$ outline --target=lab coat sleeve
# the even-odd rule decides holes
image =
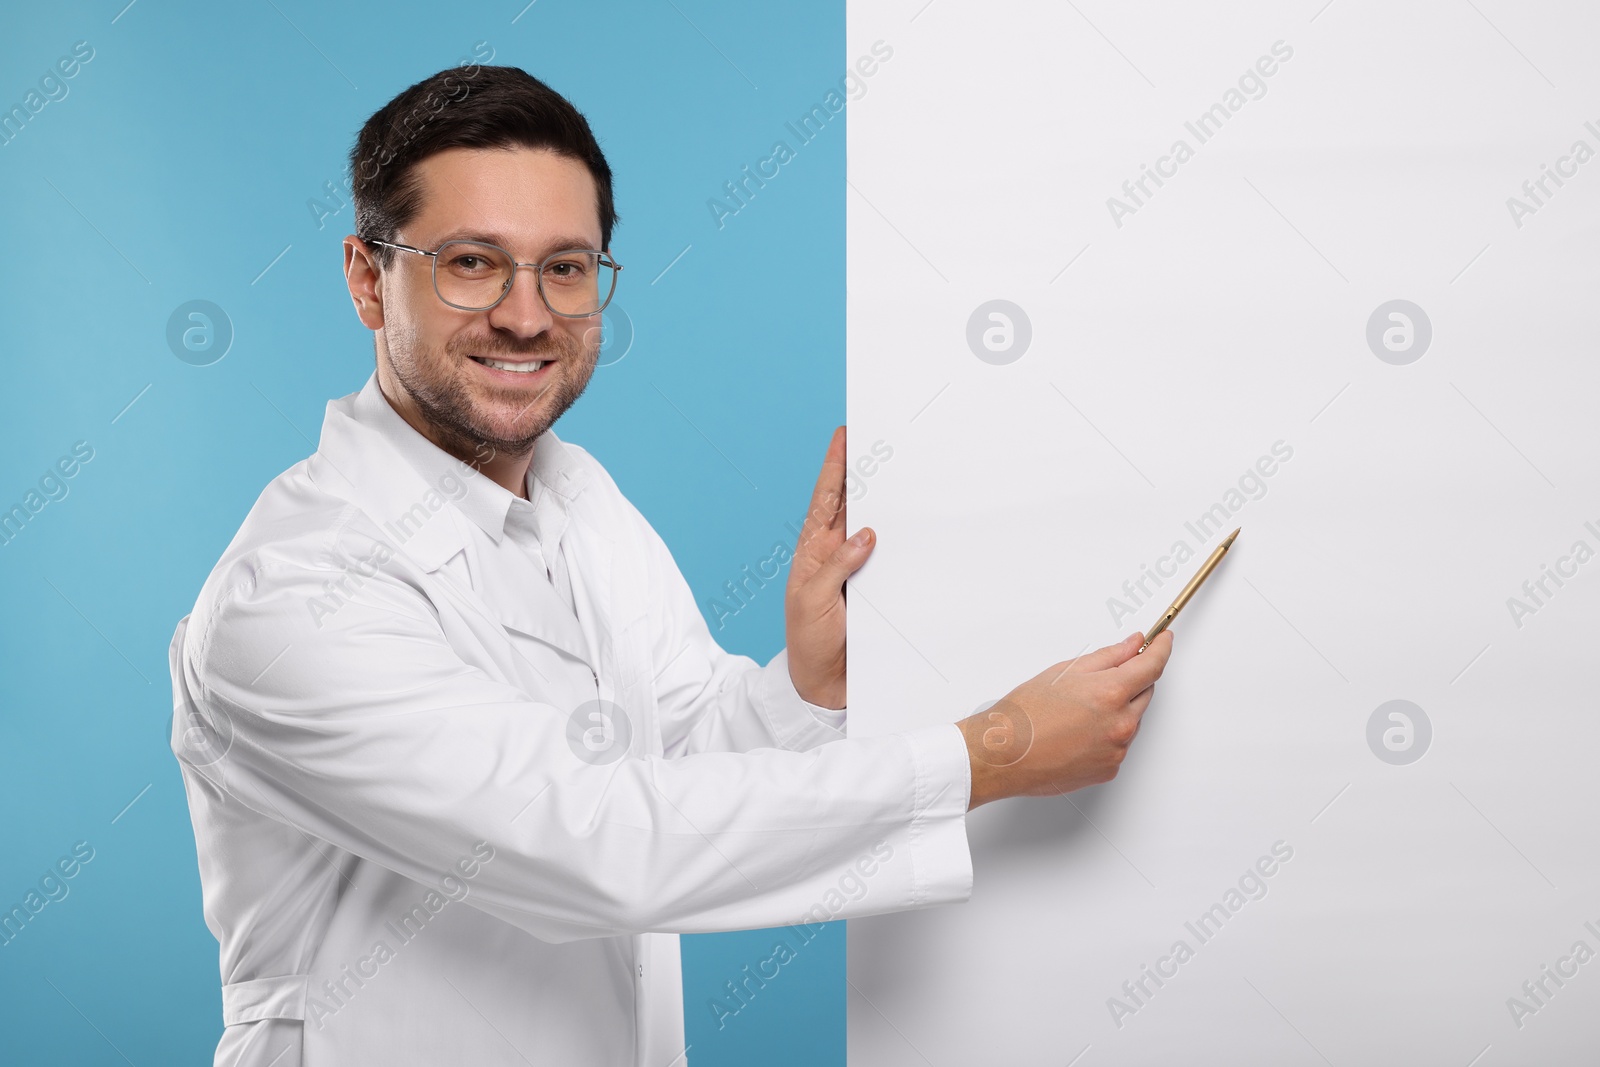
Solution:
[[[796,751],[778,748],[587,762],[567,742],[567,711],[492,677],[455,653],[423,593],[397,574],[380,571],[352,590],[334,614],[318,617],[308,610],[335,571],[292,559],[254,562],[246,578],[212,600],[202,628],[191,630],[179,667],[214,737],[227,739],[222,757],[192,768],[252,810],[420,882],[431,883],[484,841],[494,848],[494,861],[480,867],[468,903],[549,942],[650,931],[707,932],[861,916],[968,899],[973,877],[964,827],[971,774],[964,740],[953,723]]]
[[[650,602],[662,606],[652,633],[652,654],[658,714],[664,748],[669,757],[701,752],[744,751],[767,746],[803,750],[845,737],[846,709],[829,709],[804,700],[796,690],[788,670],[787,649],[782,649],[763,666],[747,656],[727,652],[717,643],[667,545],[641,513],[633,509],[636,529],[648,558],[651,577]],[[780,568],[774,577],[755,576],[766,583],[757,590],[747,585],[746,592],[768,598],[781,612],[788,573]]]

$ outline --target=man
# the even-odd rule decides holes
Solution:
[[[821,916],[843,918],[967,899],[972,876],[964,813],[996,797],[1067,790],[1114,775],[1171,650],[1168,635],[1137,656],[1137,637],[1043,672],[980,717],[886,737],[845,740],[845,580],[871,553],[871,531],[845,541],[842,431],[831,440],[787,581],[787,647],[764,666],[717,646],[666,546],[593,457],[550,429],[587,386],[598,356],[597,318],[615,283],[611,173],[585,120],[565,99],[515,67],[443,72],[407,89],[365,123],[352,153],[357,231],[344,242],[346,280],[358,317],[375,333],[376,371],[360,391],[329,403],[318,451],[269,483],[177,629],[169,651],[175,698],[173,739],[194,821],[207,923],[221,944],[224,1027],[215,1062],[229,1065],[507,1063],[662,1066],[685,1062],[677,934],[815,921],[846,876],[868,891]]]

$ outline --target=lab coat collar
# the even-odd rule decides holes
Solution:
[[[483,474],[434,445],[408,424],[384,399],[374,371],[360,391],[328,402],[318,450],[307,462],[311,480],[357,505],[378,525],[386,540],[431,574],[468,546],[468,521],[481,527],[497,544],[505,534],[505,518],[515,496]],[[595,655],[568,607],[544,575],[529,563],[526,577],[514,590],[497,588],[496,582],[466,593],[477,598],[505,626],[555,646],[596,668]],[[529,477],[559,499],[565,511],[589,482],[589,474],[577,454],[548,430],[536,442]],[[609,537],[586,527],[583,566],[590,567],[604,599],[611,595],[612,546]],[[515,566],[521,558],[515,552],[510,557]]]

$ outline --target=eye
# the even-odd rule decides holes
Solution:
[[[471,243],[454,243],[440,250],[438,261],[441,267],[454,276],[464,278],[487,278],[506,271],[505,256],[491,248]]]
[[[582,259],[566,259],[556,261],[548,265],[545,270],[547,280],[559,282],[580,282],[587,278],[590,273],[590,265]]]

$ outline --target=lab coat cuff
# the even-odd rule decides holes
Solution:
[[[762,711],[774,736],[782,747],[793,750],[805,750],[843,737],[847,709],[828,709],[804,700],[797,692],[788,670],[787,649],[783,648],[762,668],[763,676],[758,689]]]
[[[909,835],[913,860],[913,889],[911,907],[965,901],[972,895],[973,869],[964,819],[970,803],[971,767],[966,739],[954,722],[906,731],[900,735],[911,748],[914,777],[913,815]]]

